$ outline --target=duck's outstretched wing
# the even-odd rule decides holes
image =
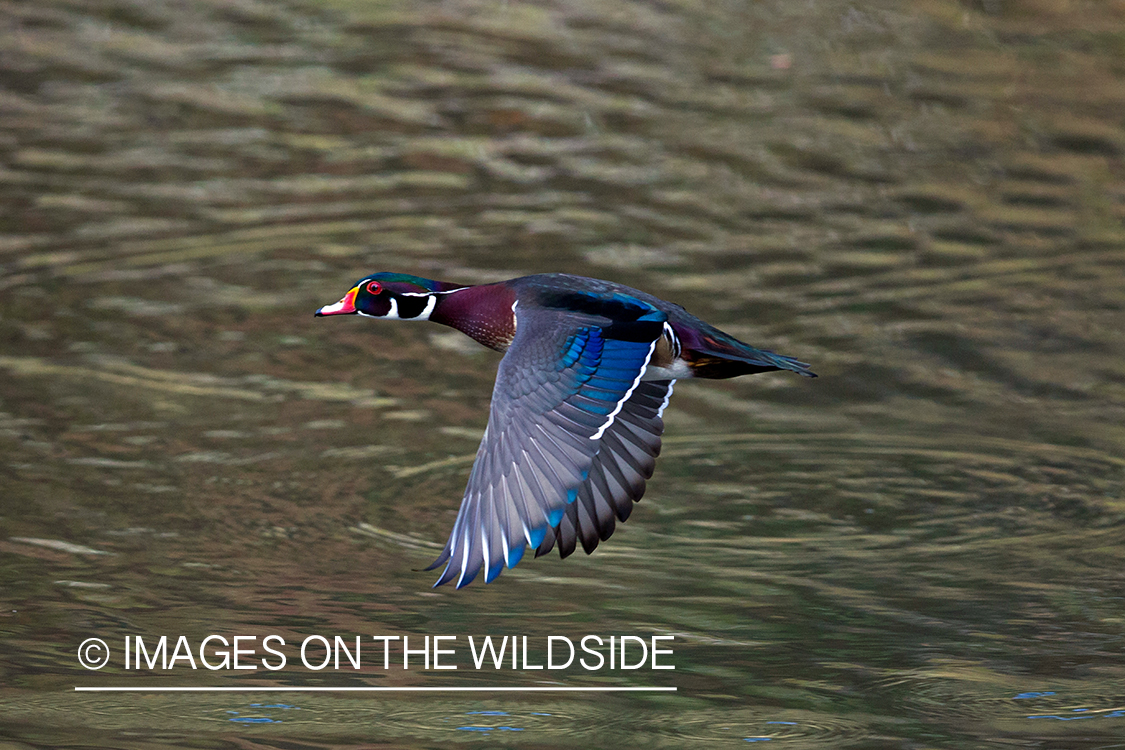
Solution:
[[[575,502],[567,506],[566,511],[558,526],[550,530],[536,550],[536,557],[547,554],[556,544],[563,559],[574,552],[579,541],[587,555],[613,534],[617,520],[624,521],[629,517],[634,502],[639,501],[645,490],[646,480],[651,477],[656,459],[660,452],[663,428],[662,414],[671,395],[675,380],[640,382],[602,438],[588,477],[580,489]]]
[[[517,332],[499,367],[487,426],[454,527],[442,553],[428,569],[446,565],[435,586],[454,581],[458,588],[468,584],[483,570],[486,582],[520,561],[527,546],[538,549],[550,530],[558,525],[593,471],[594,461],[618,419],[629,420],[624,407],[641,385],[641,378],[663,331],[665,313],[641,302],[624,311],[615,299],[612,318],[597,314],[596,304],[577,313],[572,307],[516,309]],[[619,430],[609,440],[620,440]]]

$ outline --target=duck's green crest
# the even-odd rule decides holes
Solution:
[[[438,281],[423,278],[408,274],[389,272],[380,272],[367,277],[361,281],[378,281],[382,283],[405,283],[413,285],[431,292],[435,292],[442,291],[444,286],[451,286]]]

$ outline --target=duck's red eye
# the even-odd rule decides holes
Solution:
[[[369,293],[373,295],[380,295],[383,289],[380,283],[376,281],[371,281],[373,282],[369,282],[366,288]]]

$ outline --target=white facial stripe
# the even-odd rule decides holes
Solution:
[[[396,293],[400,296],[419,297],[429,297],[425,307],[418,316],[406,318],[401,317],[397,300],[393,295],[388,295],[390,304],[390,308],[387,314],[380,316],[369,316],[372,317],[380,317],[386,319],[413,320],[428,320],[430,315],[436,307],[437,297],[430,294]]]
[[[436,305],[437,295],[430,295],[427,305],[417,319],[422,320],[428,320]]]

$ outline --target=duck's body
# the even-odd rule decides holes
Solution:
[[[747,345],[685,311],[682,307],[617,283],[565,274],[534,275],[482,286],[464,286],[381,272],[359,281],[339,303],[321,308],[316,315],[354,314],[395,319],[429,320],[456,328],[484,345],[505,353],[499,368],[488,423],[453,531],[434,567],[448,563],[436,586],[456,579],[458,588],[468,584],[483,569],[487,581],[519,562],[528,544],[541,556],[557,544],[562,558],[573,552],[579,540],[587,554],[613,533],[616,520],[624,521],[642,495],[660,449],[662,416],[675,380],[689,377],[722,378],[783,369],[814,377],[805,363]]]

